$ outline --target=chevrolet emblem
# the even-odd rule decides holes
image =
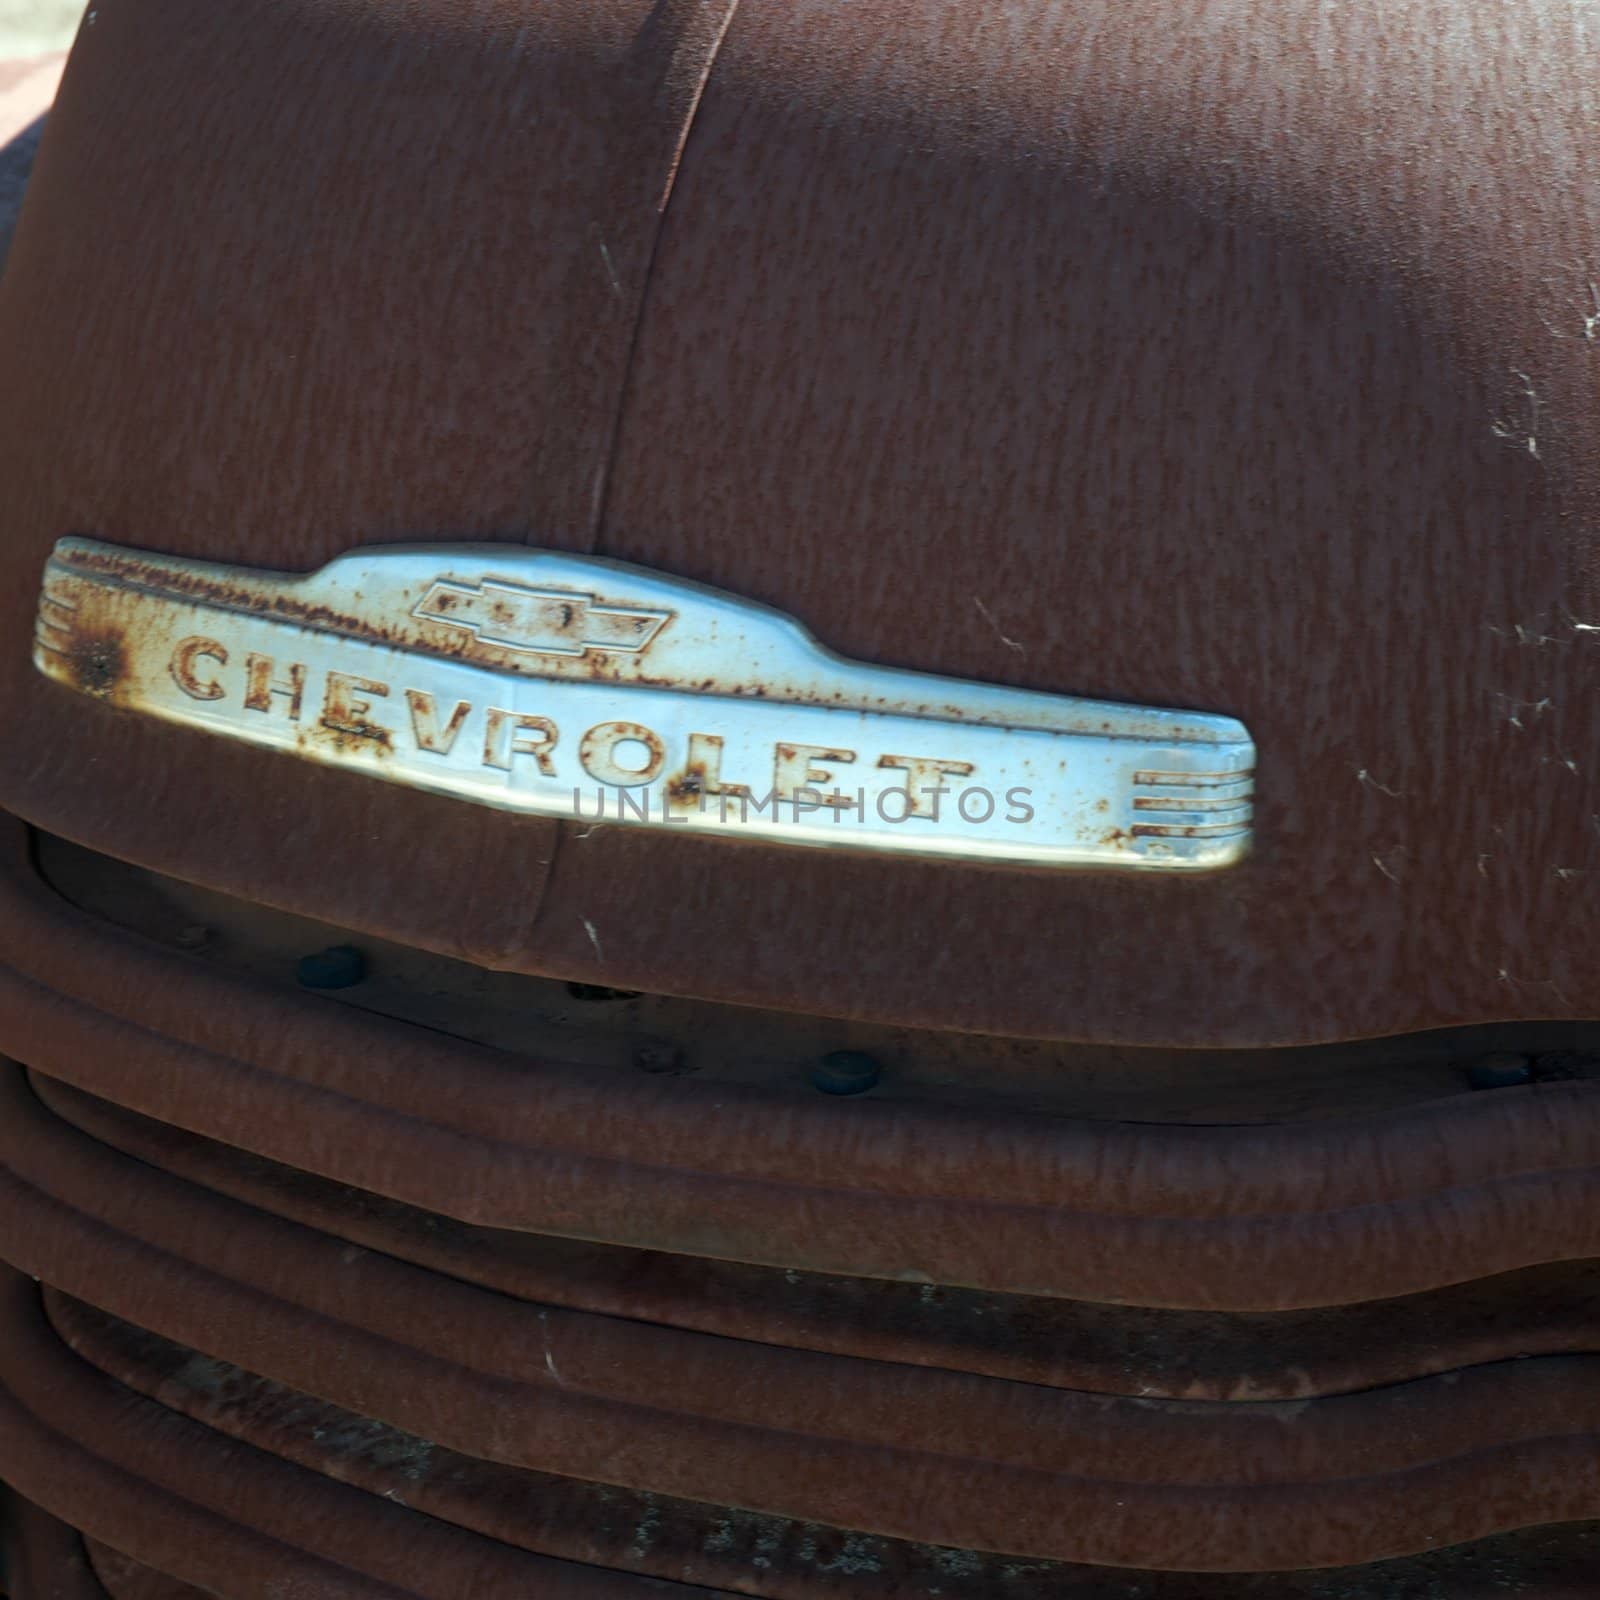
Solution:
[[[46,565],[34,644],[35,665],[51,679],[129,714],[148,715],[382,780],[523,813],[721,838],[1060,868],[1198,872],[1237,862],[1251,842],[1254,748],[1245,727],[1228,716],[1144,708],[956,680],[853,662],[828,652],[792,618],[729,595],[620,563],[507,545],[359,548],[306,575],[253,571],[63,538]]]
[[[513,651],[580,657],[589,652],[639,652],[647,647],[670,617],[670,612],[603,604],[594,595],[574,591],[537,589],[487,578],[477,585],[441,580],[432,583],[411,615],[420,620],[468,632],[483,645]]]

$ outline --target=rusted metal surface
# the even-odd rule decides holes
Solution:
[[[1585,948],[1600,847],[1588,785],[1600,719],[1599,486],[1584,443],[1600,420],[1590,317],[1600,214],[1578,150],[1592,128],[1593,13],[1571,3],[1530,11],[1435,0],[1372,13],[1302,0],[1175,6],[1164,0],[1060,0],[975,12],[961,0],[894,0],[880,7],[743,4],[703,100],[652,280],[599,550],[802,608],[836,648],[903,665],[1229,706],[1265,751],[1255,855],[1225,898],[1154,886],[892,873],[869,861],[840,872],[719,861],[693,841],[659,852],[609,829],[562,848],[534,935],[538,959],[586,975],[601,970],[573,923],[579,911],[601,931],[612,981],[1078,1037],[1263,1042],[1408,1028],[1467,1017],[1596,1014],[1600,996]],[[719,966],[659,935],[640,906],[688,904],[739,953]],[[772,927],[828,928],[828,939],[767,940]]]
[[[712,1569],[740,1575],[737,1592],[789,1600],[844,1594],[907,1600],[928,1596],[1073,1596],[1077,1600],[1281,1600],[1471,1600],[1512,1591],[1537,1600],[1572,1600],[1589,1592],[1597,1529],[1589,1524],[1502,1536],[1475,1546],[1340,1572],[1169,1576],[1036,1562],[986,1564],[972,1553],[911,1545],[651,1496],[602,1498],[594,1486],[499,1470],[195,1355],[52,1295],[50,1313],[78,1349],[72,1354],[42,1317],[35,1290],[14,1280],[5,1310],[7,1380],[19,1390],[57,1385],[65,1437],[47,1448],[82,1460],[85,1431],[108,1462],[135,1456],[141,1426],[178,1448],[169,1476],[203,1508],[223,1507],[214,1553],[184,1544],[186,1507],[145,1491],[142,1519],[117,1536],[154,1563],[176,1549],[182,1569],[208,1577],[207,1592],[240,1600],[270,1594],[249,1565],[225,1574],[220,1556],[255,1556],[256,1530],[286,1526],[266,1501],[283,1501],[286,1490],[333,1508],[338,1516],[304,1518],[278,1546],[272,1578],[309,1594],[399,1593],[433,1597],[517,1593],[500,1582],[514,1545],[545,1539],[584,1551],[591,1588],[564,1586],[573,1564],[545,1561],[522,1576],[543,1594],[704,1595],[685,1574]],[[88,1546],[107,1589],[127,1600],[166,1600],[181,1592],[93,1537]],[[71,1513],[101,1526],[118,1522],[119,1505],[92,1500],[105,1474],[90,1469],[65,1494]],[[333,1591],[304,1542],[308,1534],[316,1547],[336,1547],[348,1561]],[[662,1585],[594,1567],[609,1560],[629,1569],[677,1567],[679,1583]],[[404,1572],[398,1588],[375,1590],[367,1572]],[[581,1506],[592,1515],[586,1529],[562,1517]],[[16,1415],[14,1404],[0,1398],[0,1427]]]
[[[501,544],[414,546],[349,552],[308,576],[178,560],[70,537],[57,542],[44,575],[35,634],[34,662],[49,679],[128,710],[382,780],[514,812],[702,834],[732,841],[1072,868],[1203,871],[1237,863],[1249,846],[1254,750],[1244,726],[1227,717],[1034,694],[851,663],[826,652],[793,618],[638,568]]]
[[[352,0],[316,7],[163,0],[105,11],[73,57],[1,299],[0,477],[7,483],[1,800],[72,837],[246,895],[487,961],[606,983],[926,1024],[1094,1039],[1256,1044],[1600,1009],[1600,977],[1584,955],[1599,841],[1582,786],[1600,727],[1600,625],[1588,556],[1600,495],[1583,443],[1600,425],[1590,318],[1600,230],[1584,168],[1593,14],[1432,0],[1376,15],[1308,0],[1232,0],[1221,10],[1119,0],[1030,0],[980,15],[959,0],[880,0],[865,9],[755,0],[728,7],[429,4],[383,18]],[[26,610],[49,546],[67,531],[182,555],[298,570],[356,544],[508,536],[631,560],[802,613],[830,648],[880,664],[1138,703],[1228,707],[1283,759],[1261,798],[1258,851],[1226,893],[901,863],[738,860],[708,843],[567,830],[547,894],[554,830],[297,769],[91,705],[68,726],[62,694],[30,680]],[[107,260],[140,290],[108,293]]]
[[[46,1106],[102,1143],[210,1189],[362,1247],[523,1299],[754,1342],[961,1371],[1084,1391],[1191,1400],[1240,1401],[1289,1400],[1374,1387],[1462,1367],[1532,1355],[1588,1352],[1600,1341],[1600,1264],[1582,1262],[1532,1269],[1408,1298],[1295,1313],[1185,1313],[754,1268],[663,1252],[648,1252],[468,1226],[254,1158],[36,1077],[32,1086]]]
[[[1262,1570],[1366,1561],[1469,1540],[1521,1525],[1600,1516],[1600,1363],[1592,1356],[1544,1357],[1485,1366],[1359,1393],[1285,1405],[1189,1404],[1073,1393],[961,1374],[753,1345],[569,1310],[518,1303],[247,1208],[95,1146],[33,1105],[13,1070],[1,1124],[9,1230],[0,1247],[16,1266],[141,1327],[463,1453],[523,1467],[896,1537],[1021,1556],[1192,1570]]]
[[[128,1391],[71,1354],[48,1327],[35,1285],[8,1271],[4,1276],[4,1340],[0,1340],[0,1432],[9,1476],[29,1497],[98,1541],[227,1600],[280,1600],[285,1593],[369,1600],[464,1600],[477,1595],[521,1600],[531,1592],[561,1600],[694,1600],[714,1592],[691,1586],[667,1586],[533,1555],[414,1514],[394,1502],[329,1480],[226,1439]]]
[[[105,1546],[84,1539],[76,1530],[25,1499],[0,1489],[0,1591],[16,1600],[207,1600],[208,1593],[154,1571]]]
[[[586,1283],[561,1304],[507,1302],[504,1290],[538,1293],[523,1255],[503,1283],[493,1241],[475,1243],[487,1288],[461,1283],[448,1227],[432,1246],[449,1277],[400,1261],[379,1214],[354,1242],[313,1213],[295,1225],[266,1214],[248,1182],[244,1206],[157,1170],[187,1163],[179,1139],[130,1162],[16,1100],[1,1119],[11,1171],[5,1249],[47,1280],[134,1323],[504,1470],[626,1480],[623,1488],[821,1522],[861,1534],[1059,1559],[1272,1569],[1293,1562],[1359,1562],[1432,1540],[1470,1539],[1519,1522],[1586,1516],[1589,1360],[1552,1357],[1451,1371],[1419,1384],[1404,1369],[1345,1374],[1392,1387],[1290,1406],[1165,1406],[1159,1401],[1058,1389],[961,1372],[926,1343],[914,1367],[887,1342],[864,1361],[839,1338],[787,1350],[725,1325],[703,1333],[652,1326],[662,1307],[650,1294],[596,1316]],[[390,1073],[448,1111],[439,1147],[411,1164],[501,1182],[479,1162],[560,1110],[563,1069],[513,1058],[202,967],[63,905],[16,856],[5,901],[16,938],[5,958],[30,962],[35,980],[12,979],[5,1024],[11,1049],[52,1053],[120,1103],[151,1106],[181,1125],[221,1118],[233,1143],[255,1147],[284,1107],[269,1098],[248,1116],[250,1081],[290,1082],[297,1054],[327,1061],[359,1048],[360,1065],[324,1084],[289,1117],[278,1154],[298,1167],[346,1167],[390,1135],[329,1142],[340,1102]],[[1261,1204],[1269,1180],[1312,1193],[1348,1183],[1374,1196],[1404,1194],[1403,1168],[1455,1191],[1473,1160],[1472,1121],[1514,1194],[1541,1166],[1581,1166],[1588,1136],[1579,1120],[1591,1086],[1572,1083],[1398,1111],[1349,1127],[1138,1129],[1064,1121],[1036,1133],[1056,1151],[1055,1189],[1117,1204],[1200,1191],[1200,1174],[1162,1164],[1218,1140],[1238,1193],[1214,1193],[1204,1212]],[[928,1154],[890,1189],[938,1181],[930,1132],[944,1123],[995,1150],[996,1129],[1025,1120],[881,1105]],[[601,1129],[572,1113],[565,1137],[594,1135],[626,1149],[627,1080],[608,1077],[589,1101],[611,1112]],[[1243,1277],[1190,1237],[1188,1260],[1167,1262],[1188,1291]],[[693,1085],[654,1083],[647,1123],[657,1160],[674,1160],[669,1109]],[[728,1085],[684,1102],[699,1107],[698,1154],[744,1096]],[[1460,1345],[1462,1360],[1497,1360],[1515,1346],[1516,1285],[1500,1286],[1503,1342]],[[1147,1189],[1111,1180],[1105,1152],[1136,1136]],[[160,1031],[198,1033],[206,1069],[184,1077]],[[83,1001],[38,988],[40,977],[94,993],[86,1035],[70,1022]],[[1518,1104],[1554,1106],[1555,1134],[1515,1129]],[[1309,1170],[1269,1176],[1289,1144],[1312,1138]],[[816,1122],[819,1162],[852,1125]],[[1412,1236],[1407,1270],[1426,1268],[1437,1239]],[[130,1124],[114,1112],[84,1119],[115,1142]],[[99,1028],[138,995],[138,1027]],[[1210,1380],[1238,1395],[1240,1367],[1215,1366]],[[273,1029],[285,1052],[262,1061],[259,1044]],[[1573,1306],[1570,1343],[1585,1345],[1582,1306]],[[807,1219],[816,1231],[818,1190],[806,1186]],[[1439,1318],[1415,1313],[1420,1345]],[[83,1113],[82,1096],[55,1096],[66,1111]],[[862,1174],[886,1180],[863,1147]],[[1241,1154],[1260,1140],[1259,1175]],[[746,1157],[779,1154],[757,1139]],[[989,1172],[1016,1182],[1015,1162]]]
[[[1585,784],[1600,730],[1596,333],[1600,216],[1587,170],[1596,18],[1581,5],[1329,8],[1317,0],[1003,0],[482,3],[104,4],[72,60],[0,291],[1,806],[65,836],[218,889],[483,964],[628,989],[1013,1038],[1241,1047],[1600,1011],[1590,925],[1600,845]],[[788,1084],[590,1070],[555,1051],[466,1042],[184,957],[63,905],[30,872],[19,827],[0,866],[0,1048],[70,1088],[48,1092],[110,1145],[42,1109],[8,1067],[0,1251],[45,1278],[55,1312],[115,1375],[69,1352],[20,1278],[0,1313],[0,1468],[39,1506],[150,1572],[226,1596],[726,1593],[733,1565],[689,1589],[634,1570],[597,1517],[591,1556],[513,1548],[511,1508],[540,1473],[673,1500],[686,1542],[718,1507],[891,1545],[885,1596],[932,1588],[931,1540],[967,1559],[1137,1564],[1175,1577],[1050,1567],[1042,1592],[1192,1596],[1486,1593],[1519,1571],[1530,1593],[1593,1590],[1593,1536],[1495,1532],[1600,1515],[1600,1383],[1586,1282],[1600,1242],[1600,1089],[1581,1080],[1391,1105],[1301,1124],[1171,1128],[879,1094],[835,1102]],[[506,539],[637,563],[803,615],[829,649],[879,666],[1127,703],[1227,708],[1271,751],[1252,860],[1216,887],[744,851],[490,814],[142,722],[116,706],[117,638],[78,642],[79,701],[28,666],[30,610],[48,550],[69,534],[207,561],[304,571],[360,546]],[[416,1510],[374,1456],[275,1432],[256,1380],[446,1453],[464,1477]],[[1110,1346],[1139,1325],[1168,1339],[1194,1312],[1279,1314],[1269,1357],[1226,1317],[1202,1355],[1118,1373]],[[1032,1344],[943,1335],[923,1293],[988,1313],[1055,1299]],[[820,1307],[684,1307],[699,1294],[761,1287],[762,1270],[833,1274]],[[1330,1578],[1281,1574],[1489,1536],[1495,1549]],[[133,1393],[161,1358],[63,1294],[189,1351],[159,1393]],[[799,1549],[746,1592],[825,1593]],[[1239,1403],[1252,1375],[1292,1402]]]
[[[1071,1595],[1086,1600],[1239,1600],[1254,1596],[1395,1600],[1418,1594],[1460,1600],[1488,1593],[1549,1596],[1587,1593],[1598,1551],[1593,1524],[1500,1538],[1438,1556],[1378,1564],[1338,1573],[1280,1573],[1267,1575],[1131,1574],[1052,1562],[1018,1562],[779,1519],[494,1466],[317,1401],[114,1320],[53,1293],[47,1299],[52,1323],[76,1353],[139,1393],[261,1449],[384,1495],[424,1513],[504,1540],[679,1581],[711,1581],[740,1593],[804,1600],[835,1596],[987,1600],[998,1594],[1030,1600]]]
[[[146,545],[201,557],[218,537],[231,559],[288,567],[315,565],[357,542],[584,535],[595,519],[651,253],[684,136],[732,0],[553,0],[537,5],[430,0],[395,14],[355,0],[306,7],[262,0],[218,10],[204,0],[101,9],[75,50],[0,295],[4,571],[35,569],[27,528],[37,517],[122,541],[150,515],[163,523]],[[351,906],[421,943],[496,957],[521,943],[555,839],[549,821],[464,815],[461,806],[298,768],[283,787],[245,775],[272,757],[246,750],[205,763],[208,787],[237,779],[270,809],[281,884],[344,881]],[[37,701],[0,668],[10,749],[52,754],[0,765],[51,785],[99,763],[129,774],[155,754],[152,781],[176,780],[184,734],[118,750],[125,720],[91,759],[59,718],[55,693]],[[97,375],[75,406],[102,466],[46,467],[54,428],[37,381],[73,366],[32,304],[39,292],[78,302],[80,353]],[[186,384],[181,420],[149,404],[151,339],[165,347],[157,365],[229,375],[230,399]],[[397,852],[426,856],[453,888],[429,893],[391,870]],[[61,234],[85,214],[108,227],[91,261]],[[136,282],[149,314],[132,323],[97,317]],[[520,892],[491,908],[483,891],[513,881]],[[140,126],[156,106],[170,109],[162,126]],[[215,164],[207,177],[191,170],[199,151]],[[448,902],[452,926],[427,929]]]
[[[207,1600],[208,1592],[161,1573],[93,1540],[87,1540],[85,1545],[96,1576],[111,1600]]]
[[[1600,1086],[1580,1081],[1469,1095],[1373,1116],[1266,1127],[1203,1128],[1084,1123],[730,1085],[639,1073],[620,1079],[486,1049],[191,964],[68,908],[37,881],[16,838],[0,873],[0,1048],[53,1076],[148,1115],[283,1163],[464,1221],[811,1270],[1152,1305],[1271,1310],[1401,1295],[1542,1262],[1600,1254],[1596,1153],[1600,1145]]]
[[[938,1032],[580,985],[481,967],[227,896],[121,862],[37,832],[31,841],[39,877],[71,904],[189,960],[255,978],[280,990],[303,987],[299,963],[310,953],[342,948],[359,950],[361,981],[325,993],[340,1003],[521,1056],[554,1059],[595,1072],[635,1073],[654,1053],[700,1083],[809,1090],[816,1065],[837,1049],[865,1054],[882,1068],[872,1099],[958,1107],[970,1114],[1010,1111],[1034,1117],[1197,1124],[1256,1124],[1382,1113],[1459,1094],[1469,1085],[1472,1062],[1508,1051],[1538,1082],[1600,1077],[1600,1024],[1504,1024],[1279,1051],[1153,1050]]]
[[[97,1580],[80,1535],[74,1529],[0,1484],[0,1592],[14,1600],[106,1600],[106,1593]]]
[[[1363,1562],[1427,1539],[1470,1539],[1519,1522],[1587,1516],[1590,1360],[1543,1356],[1509,1365],[1504,1355],[1592,1347],[1581,1273],[1520,1299],[1521,1280],[1476,1286],[1425,1305],[1357,1307],[1343,1366],[1329,1344],[1342,1325],[1288,1326],[1267,1359],[1240,1324],[1188,1369],[1139,1354],[1122,1374],[1087,1350],[1066,1370],[1054,1341],[1098,1324],[1107,1352],[1134,1330],[1109,1306],[1045,1322],[1033,1352],[1005,1334],[966,1360],[936,1333],[937,1287],[915,1289],[921,1325],[902,1314],[854,1345],[872,1296],[834,1285],[833,1333],[799,1295],[765,1313],[800,1327],[763,1325],[761,1275],[639,1278],[632,1259],[587,1261],[576,1285],[523,1236],[488,1235],[256,1167],[239,1176],[238,1158],[46,1085],[56,1105],[140,1160],[87,1141],[21,1098],[6,1107],[6,1251],[48,1280],[131,1321],[507,1472],[625,1480],[625,1491],[817,1521],[874,1540],[936,1540],[1027,1557],[1272,1570],[1289,1562]],[[389,1134],[328,1141],[341,1102],[389,1074],[448,1111],[430,1153],[398,1146],[424,1172],[454,1168],[496,1185],[504,1172],[479,1163],[551,1117],[566,1139],[604,1138],[625,1151],[630,1104],[658,1160],[673,1160],[672,1105],[697,1107],[699,1159],[748,1091],[721,1084],[709,1095],[677,1080],[640,1101],[614,1076],[578,1095],[575,1075],[203,967],[68,907],[39,882],[19,849],[4,894],[9,972],[4,1044],[66,1061],[66,1074],[181,1124],[221,1122],[236,1145],[275,1144],[282,1160],[344,1175]],[[1403,1197],[1409,1170],[1451,1191],[1487,1150],[1508,1185],[1479,1215],[1502,1206],[1545,1167],[1582,1165],[1589,1084],[1569,1083],[1395,1111],[1349,1126],[1158,1129],[1062,1120],[1034,1131],[1055,1156],[1056,1193],[1148,1205],[1204,1187],[1180,1158],[1213,1142],[1239,1185],[1200,1208],[1210,1214],[1263,1203],[1270,1185]],[[986,1146],[1027,1119],[882,1104],[927,1158],[888,1188],[937,1183],[938,1127]],[[1268,1393],[1387,1384],[1392,1387],[1294,1405],[1162,1406],[1162,1392],[1243,1395],[1258,1372]],[[1187,1260],[1166,1263],[1187,1294],[1244,1277],[1191,1234]],[[299,1074],[312,1096],[288,1107],[270,1095],[249,1115],[251,1080],[285,1086]],[[853,1124],[798,1115],[824,1162]],[[1145,1184],[1112,1178],[1105,1156],[1133,1136]],[[742,1292],[758,1305],[733,1326],[693,1301]],[[1407,1271],[1427,1270],[1438,1240],[1422,1233],[1407,1243]],[[295,1057],[328,1063],[349,1049],[351,1069],[320,1084]],[[1553,1106],[1552,1128],[1516,1129],[1518,1104]],[[174,1071],[187,1049],[161,1032],[199,1038],[203,1071]],[[567,1210],[589,1187],[563,1154]],[[1018,1308],[975,1294],[956,1303],[987,1316]],[[1360,1361],[1361,1317],[1389,1366]],[[801,1187],[813,1233],[822,1214],[815,1184]],[[770,1164],[780,1154],[776,1136],[745,1153]],[[1549,1239],[1524,1211],[1522,1248]],[[881,1185],[888,1174],[861,1148],[861,1173]],[[1297,1389],[1288,1367],[1296,1349],[1309,1363]],[[194,1169],[211,1192],[159,1171]],[[1304,1173],[1292,1169],[1295,1143],[1314,1152]],[[794,1098],[765,1092],[749,1103],[773,1108]],[[1517,1348],[1521,1315],[1540,1323]],[[1000,1162],[990,1181],[1025,1176]],[[1259,1175],[1242,1155],[1259,1140]]]

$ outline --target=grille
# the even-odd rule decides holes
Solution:
[[[350,936],[168,882],[13,827],[1,892],[0,1234],[8,1280],[0,1457],[16,1490],[12,1569],[52,1562],[110,1594],[645,1594],[1214,1597],[1592,1593],[1600,1499],[1599,1082],[1589,1033],[1528,1027],[1233,1060],[918,1036],[495,976],[368,943],[367,980],[330,996],[293,985],[293,951]],[[885,1071],[864,1096],[819,1094],[805,1064],[832,1043],[873,1054]]]

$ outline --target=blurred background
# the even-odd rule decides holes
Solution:
[[[83,0],[0,0],[0,61],[68,48],[84,8]]]

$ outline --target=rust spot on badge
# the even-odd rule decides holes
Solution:
[[[74,685],[83,692],[102,699],[110,698],[124,678],[127,666],[127,650],[122,636],[114,632],[77,633],[64,653]]]
[[[331,669],[327,674],[321,711],[312,731],[320,744],[344,754],[362,752],[384,756],[393,754],[393,734],[391,728],[378,719],[380,704],[390,699],[390,686],[387,682]]]
[[[673,805],[692,806],[708,791],[709,781],[706,762],[696,761],[688,764],[667,782],[666,791],[669,800]]]
[[[364,730],[336,726],[323,719],[305,728],[297,738],[297,743],[304,747],[313,744],[345,754],[369,753],[382,757],[392,755],[394,743],[392,732],[387,728],[373,725]]]
[[[312,628],[330,630],[380,643],[398,643],[409,637],[404,627],[380,624],[328,605],[302,602],[290,596],[265,597],[247,587],[135,557],[107,556],[95,551],[74,550],[69,567],[95,573],[108,580],[163,595],[176,596],[219,609],[281,619]],[[440,649],[437,654],[459,655],[459,649]]]

